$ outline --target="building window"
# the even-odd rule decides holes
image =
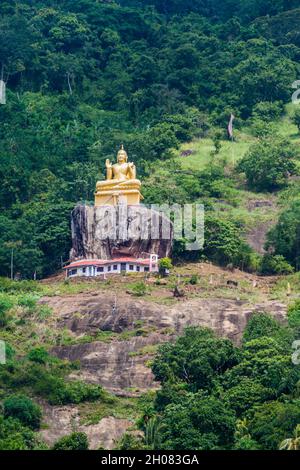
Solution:
[[[85,275],[86,271],[86,267],[82,268],[82,270]]]
[[[77,269],[71,269],[73,270],[69,270],[69,275],[72,276],[77,274]]]
[[[140,266],[137,266],[136,268],[137,272],[140,272]]]
[[[129,265],[129,270],[132,271],[134,270],[134,265]]]
[[[149,267],[145,267],[144,270],[145,272],[149,272]]]
[[[108,266],[108,272],[112,271],[111,270],[111,266]]]
[[[114,265],[113,268],[114,270],[118,270],[118,265]]]
[[[103,272],[104,270],[104,268],[102,267],[97,267],[97,272]]]

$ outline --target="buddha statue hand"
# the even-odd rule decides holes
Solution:
[[[113,172],[112,165],[109,159],[106,159],[106,174],[107,172],[106,178],[107,180],[111,180],[113,177]]]
[[[136,167],[134,163],[132,162],[128,164],[130,176],[130,179],[136,179]]]

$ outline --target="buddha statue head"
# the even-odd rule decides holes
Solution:
[[[124,149],[124,145],[122,145],[120,150],[119,151],[117,155],[117,159],[118,163],[122,164],[123,163],[127,162],[128,158],[127,152]]]

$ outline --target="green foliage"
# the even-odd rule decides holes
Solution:
[[[300,419],[300,404],[298,399],[290,402],[283,402],[275,401],[263,404],[254,409],[249,422],[249,430],[254,439],[259,440],[263,449],[270,450],[278,450],[280,444],[288,435],[292,434]]]
[[[287,262],[283,256],[279,255],[265,254],[262,259],[260,269],[261,274],[266,275],[286,275],[294,273],[294,268]]]
[[[66,436],[58,440],[54,445],[52,450],[57,451],[65,451],[70,450],[68,451],[81,450],[88,450],[88,441],[87,436],[85,433],[79,432],[75,432],[67,436]]]
[[[153,448],[179,450],[189,449],[202,450],[230,449],[243,450],[263,450],[277,449],[284,438],[292,433],[299,418],[299,403],[295,398],[300,376],[299,370],[293,366],[291,359],[293,336],[293,331],[278,322],[266,314],[255,314],[250,320],[245,331],[241,349],[234,348],[230,341],[217,339],[210,330],[195,328],[187,329],[184,336],[177,339],[176,343],[163,345],[153,363],[153,371],[156,378],[162,382],[162,388],[157,392],[155,402],[156,418],[160,421],[155,421],[151,410],[151,419],[158,424],[155,434],[158,444]],[[267,415],[270,410],[270,421]]]
[[[16,419],[10,417],[6,419],[0,414],[0,451],[7,450],[17,451],[22,450],[34,450],[38,448],[38,444],[34,432],[30,429],[22,425],[20,421]]]
[[[18,304],[28,311],[29,312],[34,312],[36,308],[38,299],[39,299],[39,296],[32,294],[25,294],[18,299]]]
[[[198,276],[194,274],[193,276],[192,274],[190,281],[189,281],[191,285],[197,285],[199,282],[199,278]]]
[[[142,281],[136,283],[131,286],[131,292],[134,296],[141,297],[145,296],[147,294],[148,290],[148,289],[147,285],[143,282]]]
[[[4,294],[0,294],[0,327],[4,327],[7,325],[8,321],[8,317],[7,312],[13,307],[14,303],[10,296]]]
[[[250,341],[258,339],[266,336],[273,337],[277,335],[282,329],[278,322],[269,315],[265,313],[255,313],[249,320],[243,334],[243,341],[246,343]]]
[[[273,137],[263,139],[252,147],[238,165],[238,171],[245,173],[249,187],[258,191],[272,191],[284,187],[287,183],[289,176],[296,174],[296,166],[293,160],[297,155],[297,149],[288,142]]]
[[[41,412],[40,407],[25,395],[13,395],[5,399],[3,403],[4,415],[5,418],[11,417],[19,420],[23,425],[32,429],[39,429],[40,425],[41,417]]]
[[[224,402],[212,396],[208,397],[201,392],[188,396],[179,404],[170,404],[165,408],[159,437],[162,443],[159,449],[187,450],[216,450],[225,447],[233,441],[235,418],[234,412],[227,408]]]
[[[117,449],[120,450],[141,450],[146,449],[143,440],[141,436],[134,435],[131,433],[126,432],[122,437],[118,445]]]
[[[276,255],[281,255],[292,265],[298,270],[300,266],[299,229],[300,231],[300,200],[297,199],[291,203],[280,215],[277,225],[269,231],[267,238],[266,249],[272,249]]]
[[[253,108],[253,112],[252,114],[254,119],[259,119],[265,122],[270,122],[280,118],[280,117],[283,113],[284,110],[282,102],[258,102]]]
[[[168,344],[161,347],[159,353],[156,357],[153,364],[153,372],[157,380],[163,382],[175,380],[187,381],[191,390],[196,390],[200,389],[211,390],[214,385],[215,376],[222,373],[237,363],[239,357],[238,352],[228,340],[216,338],[211,331],[206,329],[188,328],[185,332],[184,336],[179,338],[175,345]]]
[[[41,291],[41,287],[37,282],[31,281],[13,281],[6,277],[0,277],[0,292],[10,293],[12,294],[19,293],[19,294],[23,292],[26,293],[30,292],[31,293],[35,293]]]
[[[77,404],[86,401],[93,401],[103,397],[103,391],[101,387],[87,384],[83,382],[77,381],[67,382],[60,377],[52,375],[46,372],[40,372],[39,376],[35,375],[38,369],[35,369],[31,379],[34,392],[48,400],[51,405],[60,405],[72,403]]]
[[[289,326],[292,328],[297,328],[299,332],[300,326],[300,301],[298,300],[289,306],[288,313],[288,318]]]
[[[171,270],[173,266],[172,264],[172,260],[171,259],[166,257],[167,258],[161,258],[159,261],[159,270],[160,274],[164,275],[166,272]]]
[[[298,107],[295,111],[295,112],[292,118],[293,122],[297,127],[300,132],[300,110]]]
[[[149,164],[158,160],[167,160],[182,142],[190,141],[194,137],[205,137],[213,123],[225,130],[231,111],[237,116],[236,125],[248,118],[268,122],[276,120],[281,113],[283,104],[290,101],[290,85],[297,78],[299,41],[296,26],[290,31],[286,25],[296,23],[283,0],[272,2],[193,1],[123,0],[119,5],[115,2],[87,0],[81,2],[42,0],[36,3],[25,0],[20,4],[1,3],[0,36],[1,69],[7,85],[7,104],[0,107],[0,182],[0,274],[7,277],[10,272],[11,242],[17,247],[14,253],[14,273],[24,279],[47,276],[60,268],[62,258],[66,262],[70,248],[70,211],[78,201],[92,202],[95,182],[100,179],[106,157],[113,158],[122,141],[145,179],[149,175]],[[145,189],[146,202],[193,202],[211,192],[218,196],[229,190],[228,185],[207,176],[174,174],[171,178],[156,177]],[[265,172],[269,177],[268,186],[282,186],[286,177]],[[214,133],[215,155],[220,151],[221,139]],[[285,163],[289,173],[291,161]],[[288,2],[292,9],[297,2]],[[286,176],[286,168],[279,171]],[[255,130],[260,135],[266,131]]]
[[[251,127],[251,132],[255,137],[264,138],[270,138],[274,136],[275,132],[275,126],[273,122],[269,122],[262,119],[257,118],[253,118],[252,120]]]
[[[252,251],[240,236],[240,232],[236,224],[230,221],[226,221],[209,214],[206,216],[205,223],[205,234],[203,254],[209,259],[221,265],[225,266],[231,263],[235,266],[245,269],[250,268],[252,263]]]
[[[28,354],[28,359],[33,362],[40,364],[46,364],[49,360],[50,358],[48,352],[42,347],[38,348],[36,348],[31,350]]]

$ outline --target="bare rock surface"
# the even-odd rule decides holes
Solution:
[[[133,390],[139,393],[158,387],[147,364],[151,356],[151,348],[166,341],[172,340],[188,326],[202,326],[212,328],[219,336],[231,338],[238,345],[248,320],[254,312],[268,311],[280,321],[284,321],[286,313],[286,306],[280,302],[268,301],[252,305],[243,301],[215,298],[205,299],[199,298],[179,301],[172,305],[163,306],[158,303],[135,299],[129,296],[124,295],[120,304],[115,306],[115,296],[106,292],[99,293],[88,293],[63,297],[51,297],[42,299],[54,310],[57,327],[70,330],[74,336],[79,338],[84,334],[95,334],[100,331],[109,331],[117,333],[130,330],[138,334],[137,326],[142,327],[146,335],[140,336],[133,336],[127,339],[123,339],[117,335],[110,341],[96,341],[84,344],[77,344],[70,346],[58,346],[53,349],[53,353],[62,359],[79,360],[81,364],[80,377],[90,382],[102,385],[112,392],[130,396]]]
[[[80,424],[79,409],[75,406],[52,406],[42,403],[43,410],[44,422],[47,428],[42,430],[39,434],[46,443],[51,447],[59,439],[73,432],[83,432],[87,435],[89,443],[89,449],[95,450],[100,447],[109,450],[113,449],[126,431],[133,423],[126,419],[120,419],[110,416],[102,418],[97,424],[89,425],[84,425]]]
[[[79,259],[110,259],[114,256],[125,255],[132,256],[137,258],[146,256],[152,253],[159,255],[160,258],[170,256],[172,248],[173,230],[171,222],[162,214],[146,207],[142,205],[136,206],[98,207],[82,205],[77,205],[72,212],[72,217],[71,221],[72,229],[72,249],[70,255],[70,260]],[[157,228],[157,234],[152,231],[153,225]]]

